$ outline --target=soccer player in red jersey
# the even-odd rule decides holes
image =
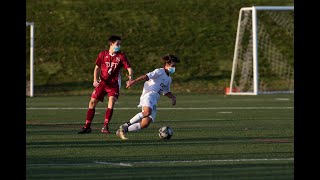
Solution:
[[[109,50],[104,50],[99,53],[95,63],[96,65],[94,69],[93,78],[93,85],[95,88],[92,94],[89,102],[89,106],[87,111],[85,124],[78,133],[81,134],[91,133],[91,123],[94,117],[95,113],[95,108],[99,101],[103,102],[106,95],[108,95],[108,106],[106,110],[104,122],[104,126],[102,127],[101,132],[106,134],[110,134],[109,128],[108,124],[109,124],[113,113],[114,103],[118,100],[119,96],[119,90],[121,83],[121,73],[120,71],[122,67],[128,71],[127,77],[131,80],[133,76],[133,70],[129,63],[125,53],[120,51],[121,43],[121,37],[113,35],[108,38],[109,46]]]

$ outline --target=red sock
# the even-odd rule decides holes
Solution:
[[[92,121],[95,114],[95,109],[88,109],[86,117],[85,127],[84,125],[85,128],[90,128],[91,124]]]
[[[108,128],[108,124],[110,121],[113,113],[113,109],[107,108],[105,115],[104,126],[107,126]]]

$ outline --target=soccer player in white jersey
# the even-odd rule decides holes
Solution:
[[[115,134],[124,140],[129,139],[125,135],[126,133],[140,130],[148,127],[150,123],[155,121],[156,113],[157,112],[156,107],[161,95],[166,96],[171,99],[172,105],[176,105],[176,97],[171,93],[170,88],[172,81],[170,74],[173,74],[175,71],[176,63],[180,62],[176,56],[170,54],[162,57],[162,60],[164,64],[162,68],[158,68],[153,71],[139,77],[133,80],[129,79],[126,83],[126,88],[129,88],[139,81],[145,81],[141,97],[140,98],[140,102],[138,106],[142,108],[142,111],[138,113],[133,117],[128,122],[121,125],[119,130]]]

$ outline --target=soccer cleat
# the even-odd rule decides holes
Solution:
[[[122,140],[126,140],[129,139],[125,137],[125,134],[123,130],[119,129],[118,131],[117,129],[116,135],[122,139]]]
[[[110,132],[107,126],[103,126],[101,130],[101,132],[106,134],[110,134]]]
[[[121,129],[123,132],[127,132],[128,131],[128,127],[129,127],[127,123],[120,125],[119,129],[120,127],[120,131]]]
[[[82,134],[91,133],[91,128],[90,127],[84,128],[86,127],[82,127],[80,131],[79,130],[78,134]]]

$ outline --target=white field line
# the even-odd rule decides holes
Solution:
[[[238,120],[236,121],[244,120],[248,120],[247,118],[243,119],[238,118],[236,119],[225,119],[213,118],[209,118],[207,119],[195,119],[191,120],[181,119],[164,119],[160,121],[164,121],[176,122],[187,121],[198,121],[196,120],[203,121],[229,121]],[[61,123],[55,122],[57,123],[27,123],[30,125],[79,125],[79,122],[69,123]],[[268,118],[268,120],[293,120],[293,118]],[[100,122],[92,122],[92,124],[100,124]]]
[[[274,100],[279,100],[288,101],[291,99],[287,98],[277,98]]]
[[[126,163],[121,162],[119,163],[115,162],[99,161],[95,161],[92,163],[64,163],[66,164],[61,163],[57,163],[39,164],[27,164],[27,166],[84,166],[102,164],[107,165],[126,166],[132,166],[136,164],[151,164],[170,163],[172,164],[177,163],[201,163],[220,162],[246,162],[265,161],[292,161],[295,159],[293,158],[273,158],[269,159],[265,158],[266,159],[227,159],[207,160],[187,160],[163,161],[149,161],[129,162],[124,162]]]
[[[246,109],[292,109],[295,107],[212,107],[194,108],[190,107],[192,108],[184,107],[186,108],[157,108],[157,110],[232,110],[239,109],[237,110]],[[61,107],[63,108],[55,107],[31,107],[29,108],[25,108],[28,110],[79,110],[88,109],[87,107],[83,108],[71,107]],[[141,109],[139,108],[127,108],[123,107],[125,108],[113,108],[116,110],[124,110]],[[95,108],[98,109],[106,109],[104,108]]]

